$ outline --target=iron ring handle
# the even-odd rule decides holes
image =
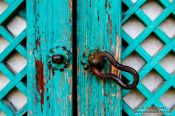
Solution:
[[[114,81],[120,86],[125,89],[132,89],[136,87],[139,81],[139,76],[136,70],[128,66],[125,66],[117,62],[113,56],[108,52],[104,51],[100,52],[100,54],[101,60],[105,58],[107,58],[112,65],[118,69],[122,71],[128,72],[132,74],[133,76],[133,80],[134,80],[132,84],[127,84],[122,81],[119,77],[113,74],[104,74],[101,72],[99,70],[96,66],[92,65],[90,64],[92,64],[89,60],[90,66],[90,70],[91,68],[92,73],[98,77],[102,78],[103,79],[110,79]]]

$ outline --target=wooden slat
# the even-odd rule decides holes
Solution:
[[[104,81],[93,76],[90,72],[84,71],[83,67],[80,62],[83,52],[93,50],[96,48],[107,51],[111,52],[115,57],[118,61],[120,58],[120,43],[121,9],[121,0],[99,0],[101,1],[93,0],[78,0],[77,3],[78,14],[77,21],[78,50],[78,78],[77,82],[78,98],[78,114],[80,115],[117,115],[117,116],[121,115],[121,102],[120,89],[117,84],[112,81],[108,80]]]
[[[37,116],[41,115],[48,116],[52,116],[71,115],[72,111],[72,82],[71,84],[72,76],[72,70],[71,66],[62,72],[58,71],[52,71],[52,69],[49,69],[47,62],[47,57],[51,48],[55,48],[57,46],[66,46],[67,49],[71,51],[72,23],[72,18],[71,14],[72,6],[72,0],[27,0],[27,8],[28,30],[28,84],[28,88],[29,92],[28,95],[29,115]]]

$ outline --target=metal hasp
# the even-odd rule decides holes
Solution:
[[[113,56],[108,52],[104,51],[100,51],[97,49],[93,51],[88,54],[88,57],[86,57],[85,53],[83,56],[84,58],[81,63],[84,65],[84,69],[86,70],[90,69],[91,72],[98,77],[99,77],[103,79],[110,79],[114,81],[123,88],[126,89],[132,89],[136,87],[139,81],[139,76],[136,70],[128,66],[125,66],[117,62]],[[105,65],[107,61],[107,60],[115,67],[120,70],[123,71],[130,73],[133,75],[133,82],[130,84],[125,83],[117,76],[113,74],[104,74],[106,73],[102,72],[102,69],[104,69]]]

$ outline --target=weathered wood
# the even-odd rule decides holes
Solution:
[[[66,46],[67,49],[71,51],[72,37],[72,1],[70,0],[27,0],[27,7],[28,29],[28,86],[28,102],[29,110],[28,114],[37,116],[42,115],[48,116],[71,115],[72,111],[72,68],[71,66],[63,71],[63,72],[49,68],[47,60],[51,48],[55,48],[57,46],[61,47]]]
[[[101,50],[105,50],[111,52],[115,56],[117,60],[120,60],[120,43],[121,11],[121,0],[99,0],[101,1],[93,0],[78,0],[77,3],[78,14],[77,21],[78,51],[78,79],[77,83],[78,97],[78,115],[84,115],[88,116],[97,115],[114,115],[118,116],[121,115],[121,96],[120,89],[116,83],[112,81],[108,80],[105,81],[97,78],[87,71],[84,71],[83,67],[80,62],[82,58],[83,52],[93,50],[97,48]],[[119,74],[119,72],[111,69],[113,73]]]

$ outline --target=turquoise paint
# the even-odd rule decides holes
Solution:
[[[6,105],[0,101],[0,109],[2,110],[3,108],[3,112],[7,115],[12,116],[14,114],[12,110]]]
[[[166,55],[172,51],[175,51],[175,40],[172,38],[171,40],[159,27],[159,25],[171,14],[175,15],[174,10],[175,12],[175,2],[170,3],[168,0],[161,0],[159,1],[162,6],[165,7],[163,12],[153,21],[147,16],[144,13],[140,8],[147,1],[139,1],[135,4],[134,4],[129,0],[123,0],[124,4],[130,8],[124,13],[124,17],[122,21],[123,25],[126,21],[128,21],[131,16],[135,14],[138,18],[140,20],[141,20],[146,27],[144,31],[135,39],[134,40],[123,30],[122,29],[122,34],[123,40],[127,42],[129,46],[123,53],[122,56],[122,60],[126,59],[133,51],[137,51],[135,52],[144,59],[146,63],[143,67],[139,72],[140,78],[141,80],[145,78],[145,77],[151,70],[155,70],[164,80],[163,84],[157,91],[153,93],[148,90],[141,82],[138,84],[137,88],[146,99],[138,108],[134,110],[132,109],[123,101],[122,105],[123,109],[127,114],[135,116],[142,116],[143,114],[147,109],[145,108],[143,109],[142,107],[149,107],[153,105],[157,107],[160,111],[164,111],[164,112],[163,115],[168,116],[174,116],[175,112],[174,110],[169,109],[159,100],[161,96],[165,94],[171,87],[175,87],[175,75],[170,75],[159,63]],[[165,44],[162,50],[152,58],[143,48],[140,44],[141,43],[152,33],[153,33]],[[126,96],[130,91],[123,90],[122,92],[122,96]],[[140,111],[141,113],[136,114],[135,111]],[[165,111],[172,112],[168,115]],[[123,75],[129,79],[129,77],[125,74],[123,74]]]
[[[92,75],[90,72],[84,71],[83,66],[80,62],[82,58],[83,52],[88,52],[97,48],[101,50],[105,50],[111,52],[119,61],[120,57],[120,40],[121,34],[120,36],[121,20],[121,0],[99,0],[101,1],[93,0],[78,0],[77,3],[78,16],[77,19],[78,23],[77,25],[78,47],[78,83],[77,81],[78,95],[77,97],[78,101],[78,115],[90,115],[88,116],[96,115],[114,115],[118,116],[121,115],[121,102],[120,89],[117,84],[110,80],[104,81]]]
[[[1,25],[4,21],[5,20],[11,15],[14,11],[15,10],[22,4],[23,1],[24,3],[24,0],[15,0],[13,3],[9,4],[11,6],[7,8],[5,12],[3,12],[0,16],[0,23]]]
[[[9,33],[4,27],[0,26],[0,33],[2,37],[6,38],[6,39],[9,43],[13,41],[14,39],[14,37],[10,34]],[[24,47],[21,45],[20,44],[19,45],[15,43],[13,43],[13,46],[16,46],[16,50],[25,58],[26,58],[27,53]],[[26,31],[25,34],[24,34],[21,36],[21,33],[19,36],[23,37],[27,36],[26,35]],[[11,51],[13,49],[9,47],[8,49],[10,49],[7,51]],[[16,39],[16,43],[18,41],[18,44],[19,42],[19,40],[17,40]],[[18,37],[16,37],[19,39],[22,39]],[[6,54],[8,53],[4,53],[4,55]]]
[[[72,67],[70,66],[63,72],[56,70],[53,71],[51,67],[48,67],[47,61],[47,57],[50,53],[50,49],[59,46],[65,46],[68,50],[72,51],[71,45],[72,43],[72,24],[71,20],[72,16],[71,12],[72,8],[72,1],[70,0],[27,0],[27,8],[28,30],[28,92],[29,97],[28,102],[29,110],[28,114],[30,115],[39,116],[37,115],[51,116],[56,115],[54,116],[65,115],[72,115]],[[44,84],[44,88],[40,87]],[[38,81],[39,78],[42,81]]]
[[[24,67],[19,73],[15,74],[7,67],[5,63],[6,59],[7,58],[16,50],[19,54],[25,58],[27,58],[27,53],[25,47],[24,48],[22,44],[21,46],[21,42],[25,40],[26,36],[26,30],[25,30],[16,37],[15,37],[6,29],[6,25],[5,25],[7,20],[12,14],[12,13],[16,12],[16,15],[18,15],[24,18],[25,20],[25,11],[23,11],[20,9],[19,8],[24,1],[25,0],[19,0],[11,1],[7,0],[6,2],[8,3],[8,7],[0,16],[0,36],[1,36],[8,41],[9,45],[4,49],[2,53],[0,53],[0,72],[7,77],[10,81],[0,92],[0,111],[4,112],[7,116],[11,116],[16,115],[16,116],[25,114],[27,110],[28,106],[26,105],[24,105],[24,107],[18,111],[14,111],[8,104],[3,101],[7,98],[5,98],[8,94],[10,92],[15,88],[17,88],[23,94],[27,97],[27,90],[26,85],[20,80],[24,80],[22,79],[26,78],[27,71],[27,67]]]
[[[15,49],[24,57],[26,58],[26,54],[28,53],[28,90],[20,80],[26,75],[27,68],[24,68],[18,75],[14,75],[3,63],[0,63],[0,71],[12,81],[0,92],[0,99],[2,99],[12,88],[17,87],[23,94],[27,96],[27,90],[29,91],[28,98],[29,103],[22,108],[19,112],[14,113],[7,105],[0,101],[0,109],[4,111],[8,115],[20,115],[26,112],[29,106],[29,115],[72,115],[72,103],[71,99],[72,95],[72,82],[71,84],[72,77],[71,66],[63,72],[57,71],[52,71],[47,64],[47,57],[50,53],[50,49],[58,46],[65,46],[71,51],[72,30],[71,17],[72,19],[71,8],[71,1],[65,0],[56,1],[56,0],[51,1],[41,0],[38,1],[34,0],[27,0],[28,35],[28,52],[20,44],[26,35],[26,30],[18,36],[15,40],[1,24],[9,17],[14,10],[20,6],[23,0],[16,0],[14,1],[6,0],[10,6],[0,17],[0,35],[7,39],[10,44],[3,52],[0,58],[0,62],[2,61]],[[143,112],[147,109],[142,109],[141,106],[150,106],[152,105],[165,107],[164,110],[171,111],[161,103],[159,99],[170,87],[175,87],[174,75],[169,75],[159,63],[170,51],[175,51],[175,41],[168,38],[166,34],[162,32],[158,25],[163,21],[171,14],[175,15],[175,4],[167,1],[169,0],[160,0],[160,2],[165,8],[162,14],[153,22],[146,16],[140,8],[147,0],[139,1],[134,5],[130,0],[122,0],[129,8],[124,14],[123,20],[121,22],[121,1],[104,0],[98,1],[94,1],[78,0],[77,8],[78,10],[78,23],[77,27],[78,41],[78,61],[81,59],[84,51],[88,52],[97,48],[102,50],[106,50],[116,55],[117,60],[120,58],[120,44],[121,32],[120,27],[122,22],[124,24],[134,13],[147,27],[142,34],[138,36],[136,41],[132,39],[129,35],[122,30],[122,34],[123,40],[127,42],[130,46],[122,53],[122,60],[126,59],[135,50],[147,63],[139,73],[142,80],[152,69],[157,71],[162,77],[166,81],[160,89],[154,94],[152,93],[141,83],[136,87],[147,99],[137,110]],[[111,81],[103,81],[90,74],[90,72],[84,71],[83,66],[78,62],[78,95],[77,94],[78,104],[78,115],[121,115],[121,104],[120,89],[116,84]],[[166,44],[159,54],[158,54],[152,58],[139,44],[146,39],[152,32],[154,33]],[[44,68],[42,71],[45,79],[44,101],[42,102],[40,93],[37,88],[36,83],[36,79],[37,71],[35,65],[36,61],[39,61]],[[129,115],[143,115],[141,114],[135,114],[133,110],[124,102],[122,102],[123,108]],[[131,91],[127,90],[122,90],[123,97]],[[126,77],[130,80],[130,75],[122,73]],[[21,12],[20,15],[25,18],[25,12]],[[170,115],[174,116],[175,112],[174,111]]]

